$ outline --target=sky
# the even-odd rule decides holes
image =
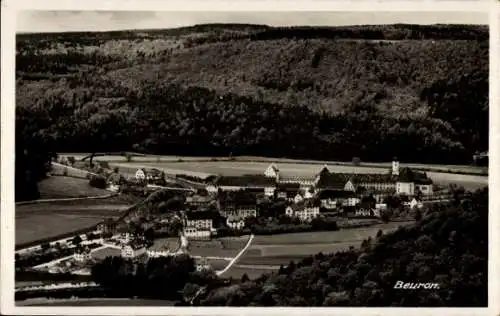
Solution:
[[[451,12],[302,12],[171,12],[119,11],[22,11],[17,14],[16,33],[60,32],[77,31],[102,31],[119,30],[172,28],[205,23],[238,23],[265,24],[273,26],[309,25],[314,26],[335,26],[365,24],[393,24],[397,23],[420,24],[487,24],[488,18],[487,13],[471,12],[463,13]]]

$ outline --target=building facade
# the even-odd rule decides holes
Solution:
[[[121,250],[121,256],[124,258],[135,258],[142,255],[146,253],[146,249],[145,245],[138,243],[129,243],[131,244],[124,245]]]

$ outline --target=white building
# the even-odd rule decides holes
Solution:
[[[377,203],[375,206],[375,208],[379,210],[383,210],[387,209],[387,204],[383,203]]]
[[[73,256],[74,260],[80,262],[84,262],[89,260],[93,257],[91,257],[91,253],[89,248],[86,247],[82,249],[80,248],[76,250]]]
[[[186,227],[191,227],[199,229],[206,229],[210,230],[213,226],[213,220],[209,218],[191,219],[188,218],[186,221]]]
[[[343,206],[355,206],[361,202],[361,199],[359,197],[351,196],[352,197],[347,197],[347,198],[343,200]]]
[[[275,187],[266,187],[265,186],[264,191],[265,196],[269,197],[274,195],[275,189]]]
[[[295,205],[288,206],[285,211],[285,214],[290,217],[294,216],[305,222],[309,222],[311,221],[319,215],[319,207],[315,206],[310,206],[294,204]]]
[[[304,200],[304,196],[303,198],[302,194],[298,193],[295,196],[293,201],[295,202],[293,203],[297,203],[295,204],[302,202]]]
[[[183,231],[184,235],[189,238],[194,239],[210,239],[212,233],[211,229],[192,227],[185,227]]]
[[[398,162],[395,158],[392,163],[392,172],[391,172],[393,176],[398,176],[399,174],[399,160]]]
[[[411,196],[415,194],[415,183],[413,182],[409,182],[401,180],[398,180],[396,183],[396,193],[399,194],[404,194],[409,195]]]
[[[135,174],[135,178],[138,180],[145,180],[146,178],[146,174],[144,170],[142,169],[138,169]]]
[[[369,217],[373,216],[376,217],[380,217],[380,210],[378,209],[360,208],[355,210],[355,215],[358,216],[364,216]]]
[[[433,185],[431,182],[430,184],[428,183],[423,184],[419,183],[416,183],[416,191],[420,191],[423,195],[432,195],[433,193]]]
[[[244,218],[240,216],[235,216],[229,215],[226,221],[227,226],[233,229],[240,230],[244,228],[245,224]]]
[[[124,258],[135,258],[142,255],[146,253],[146,248],[144,244],[138,243],[129,243],[131,244],[124,245],[121,250],[121,256]]]
[[[264,174],[266,177],[275,178],[277,178],[279,173],[279,170],[276,164],[274,163],[273,163],[269,165],[265,171]]]
[[[419,201],[417,199],[413,198],[407,205],[411,208],[413,209],[414,208],[422,208],[423,206],[423,204]]]
[[[196,266],[196,271],[199,272],[205,271],[209,271],[213,268],[211,266],[206,259],[200,259],[202,260],[197,260],[196,263],[195,268]]]
[[[208,184],[206,187],[206,189],[209,193],[214,194],[218,192],[218,187],[213,184]]]

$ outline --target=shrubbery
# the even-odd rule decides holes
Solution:
[[[94,176],[96,175],[92,176],[91,177],[89,181],[89,185],[100,189],[106,189],[107,187],[107,182],[105,178],[101,176]]]

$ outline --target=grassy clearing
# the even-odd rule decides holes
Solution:
[[[154,240],[154,244],[147,250],[158,251],[164,251],[168,250],[173,252],[178,250],[180,246],[180,241],[178,237],[170,237],[168,238],[159,238]]]
[[[67,167],[63,165],[60,165],[52,164],[52,168],[51,173],[54,175],[58,176],[62,176],[66,175],[66,176],[79,178],[86,179],[88,172],[84,170],[82,170],[75,168]]]
[[[292,260],[299,260],[307,256],[316,254],[320,252],[329,253],[345,250],[352,246],[357,247],[361,245],[361,241],[369,237],[375,237],[379,229],[386,233],[395,230],[399,226],[409,225],[412,222],[399,222],[376,225],[371,227],[352,229],[347,229],[331,232],[298,233],[266,236],[256,236],[250,247],[238,261],[237,264],[240,270],[262,270],[264,267],[284,265],[288,264]],[[246,266],[244,269],[240,266]]]
[[[245,246],[248,241],[249,236],[244,236],[240,237],[232,237],[213,239],[209,241],[199,241],[189,240],[189,253],[194,256],[200,256],[204,257],[208,256],[215,257],[235,257]]]
[[[251,279],[255,279],[265,274],[269,274],[273,272],[273,270],[262,268],[263,269],[253,268],[246,268],[239,267],[237,265],[233,266],[221,276],[226,279],[232,278],[235,279],[241,279],[244,274],[248,274],[246,275]]]
[[[208,262],[208,263],[211,267],[215,271],[224,269],[229,263],[229,261],[225,260],[215,260],[211,259],[206,261]]]
[[[53,176],[44,180],[39,183],[40,199],[77,198],[104,195],[111,193],[109,191],[92,187],[88,184],[88,180],[84,179],[70,177],[58,176]]]
[[[400,226],[408,225],[411,222],[392,222],[385,224],[380,224],[372,226],[352,229],[344,229],[336,231],[309,232],[305,233],[297,233],[261,236],[256,236],[254,239],[250,248],[252,249],[256,246],[261,245],[267,246],[286,245],[290,245],[299,246],[303,245],[307,246],[313,244],[317,244],[321,245],[342,242],[355,241],[359,241],[374,235],[378,232],[379,229],[386,231],[396,229]]]
[[[105,247],[107,248],[100,249],[94,252],[92,252],[92,258],[96,259],[97,260],[102,260],[109,256],[119,256],[122,254],[121,253],[120,249],[110,248],[112,247]]]
[[[93,226],[106,219],[119,217],[125,211],[134,204],[137,199],[129,197],[118,196],[106,199],[57,202],[33,204],[21,205],[16,206],[15,212],[15,223],[16,245],[22,244],[44,239],[58,236],[63,234]]]

